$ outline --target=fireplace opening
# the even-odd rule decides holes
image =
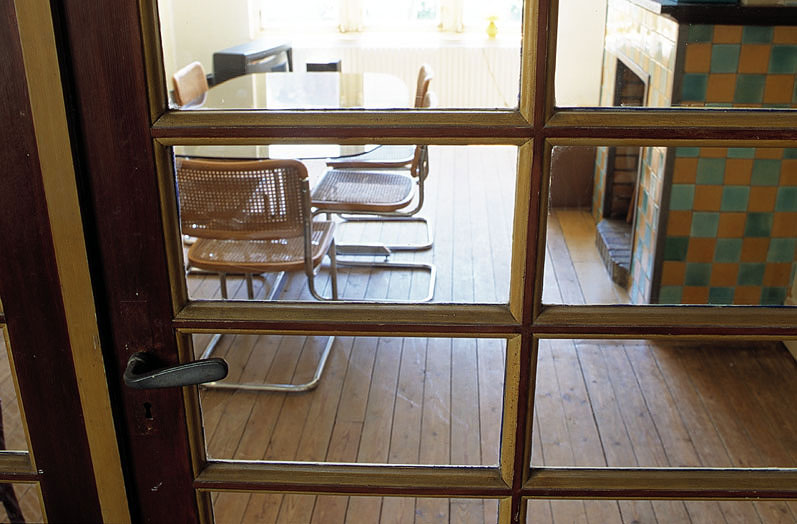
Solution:
[[[608,151],[603,204],[603,219],[598,223],[596,242],[604,263],[613,280],[619,285],[627,286],[632,252],[632,232],[638,187],[641,147],[610,147]],[[645,105],[646,82],[622,61],[618,60],[615,80],[614,105],[624,107],[636,107]]]

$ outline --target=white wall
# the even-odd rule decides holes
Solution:
[[[599,106],[607,0],[560,0],[559,7],[558,40],[557,44],[555,86],[556,102],[559,106]]]
[[[158,0],[164,53],[164,64],[167,81],[171,82],[171,77],[176,70],[195,60],[200,61],[207,72],[212,72],[212,54],[216,51],[250,41],[252,37],[249,23],[250,0]]]

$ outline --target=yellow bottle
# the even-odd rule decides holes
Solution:
[[[497,16],[490,16],[487,18],[489,21],[486,31],[489,38],[495,38],[498,32],[498,28],[495,22],[498,18]]]

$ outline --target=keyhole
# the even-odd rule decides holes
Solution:
[[[151,411],[151,407],[152,407],[151,403],[145,401],[144,405],[145,411],[145,415],[144,415],[146,419],[153,419],[153,417]]]

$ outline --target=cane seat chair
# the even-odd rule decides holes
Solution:
[[[178,106],[185,108],[198,107],[204,103],[209,87],[204,69],[200,62],[195,61],[180,69],[173,75],[172,80],[175,101]]]
[[[250,300],[252,297],[251,275],[276,272],[305,271],[310,294],[318,300],[337,300],[337,268],[335,260],[334,223],[329,221],[314,221],[311,211],[307,169],[301,162],[294,160],[265,160],[243,161],[177,159],[177,186],[182,233],[197,238],[188,250],[187,261],[190,267],[219,273],[223,298],[227,298],[225,275],[229,273],[246,274]],[[210,384],[219,387],[274,391],[305,391],[316,386],[325,365],[334,337],[330,337],[312,380],[305,384],[235,384],[223,382]],[[325,254],[330,258],[331,298],[324,297],[316,289],[315,278]],[[209,358],[222,336],[217,333],[206,348],[201,358]],[[279,291],[279,285],[274,285],[270,299]]]
[[[381,145],[369,151],[361,154],[346,157],[334,158],[327,161],[328,166],[338,168],[396,168],[407,167],[413,160],[415,153],[415,148],[411,145]],[[430,108],[436,106],[436,98],[429,88],[434,75],[432,68],[427,64],[423,64],[419,70],[414,101],[414,108]],[[428,93],[432,93],[431,98]]]
[[[428,292],[423,301],[433,299],[436,269],[432,264],[402,263],[387,260],[392,253],[398,251],[421,251],[430,249],[433,245],[432,232],[428,219],[417,215],[424,205],[425,181],[429,174],[428,149],[426,145],[414,146],[413,158],[408,169],[403,166],[389,166],[381,163],[376,169],[340,168],[327,169],[313,189],[311,197],[316,214],[337,215],[347,222],[414,222],[423,224],[426,239],[418,243],[390,244],[379,242],[352,244],[337,244],[336,253],[342,256],[385,256],[385,262],[353,262],[347,259],[342,259],[341,264],[377,267],[398,267],[427,270],[430,276]]]
[[[424,204],[425,192],[425,182],[429,172],[428,146],[412,146],[413,154],[408,164],[402,159],[369,164],[371,169],[364,169],[366,164],[355,164],[349,168],[329,168],[312,190],[312,201],[317,213],[321,212],[338,214],[350,221],[401,221],[419,222],[424,224],[426,238],[422,243],[385,245],[377,253],[387,255],[393,251],[418,251],[430,249],[433,244],[432,233],[428,218],[417,216]],[[424,98],[424,105],[431,108],[436,104],[436,97],[433,91],[427,91]],[[338,245],[338,254],[353,254],[357,247]],[[416,204],[410,209],[406,209],[414,200]],[[366,249],[363,254],[375,254]]]

